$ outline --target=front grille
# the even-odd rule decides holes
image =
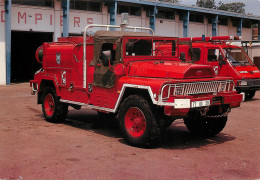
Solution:
[[[215,93],[229,91],[233,91],[234,89],[234,82],[232,81],[213,81],[209,82],[202,82],[190,83],[174,84],[170,84],[163,86],[162,93],[162,98],[163,100],[167,99],[171,96],[184,95],[193,95],[200,94]]]
[[[260,79],[255,79],[257,80],[252,80],[253,83],[251,84],[256,85],[260,85]]]

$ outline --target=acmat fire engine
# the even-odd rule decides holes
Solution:
[[[153,32],[150,28],[133,27],[129,26],[124,27],[113,25],[93,25],[86,26],[83,37],[60,37],[57,42],[44,43],[36,52],[36,58],[42,65],[42,69],[36,72],[34,78],[31,82],[32,92],[38,92],[38,104],[42,104],[42,108],[45,119],[50,122],[61,122],[65,120],[68,112],[68,106],[80,109],[82,105],[92,109],[102,114],[114,115],[118,118],[123,135],[127,142],[135,146],[149,146],[157,144],[160,140],[162,131],[176,119],[183,118],[188,129],[193,133],[207,137],[216,135],[225,127],[228,114],[232,108],[239,107],[243,97],[234,90],[234,83],[232,79],[224,77],[216,77],[211,66],[199,65],[187,63],[175,62],[179,57],[178,38],[157,36],[143,32],[117,31],[108,31],[110,28],[134,29],[149,30]],[[107,31],[98,31],[93,36],[85,34],[90,27],[106,27]],[[159,47],[165,44],[172,48],[170,55],[164,55]]]
[[[254,64],[243,49],[242,47],[231,45],[229,41],[235,40],[239,40],[239,37],[231,36],[218,36],[216,37],[209,37],[201,38],[203,37],[184,38],[180,38],[181,45],[180,46],[180,54],[182,60],[188,62],[192,62],[198,64],[211,65],[215,71],[216,75],[229,77],[233,78],[235,83],[235,87],[238,93],[242,93],[245,95],[245,99],[248,100],[253,98],[257,90],[260,90],[260,72],[258,68]]]

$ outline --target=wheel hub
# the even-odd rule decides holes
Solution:
[[[46,114],[49,116],[51,116],[54,112],[54,108],[55,108],[53,96],[50,94],[48,94],[45,98],[44,105]]]
[[[136,107],[133,107],[129,109],[128,110],[125,117],[125,126],[129,134],[134,137],[138,137],[142,136],[145,131],[146,127],[146,121],[145,117],[143,113],[140,109]]]

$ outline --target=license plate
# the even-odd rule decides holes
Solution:
[[[196,101],[192,102],[192,108],[198,107],[209,106],[210,104],[210,100],[206,100],[202,101]]]

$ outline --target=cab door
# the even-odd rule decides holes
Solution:
[[[219,48],[206,48],[205,54],[205,58],[206,58],[205,64],[210,65],[212,66],[214,71],[217,76],[227,76],[227,64],[225,63],[223,54],[220,50]]]

